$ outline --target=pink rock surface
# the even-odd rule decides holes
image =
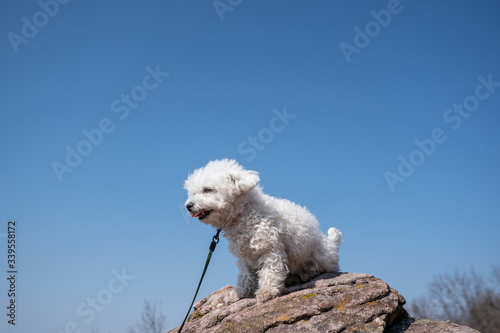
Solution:
[[[328,273],[319,276],[312,281],[291,287],[281,296],[260,304],[253,298],[242,299],[231,304],[226,304],[223,299],[234,287],[226,286],[212,293],[195,305],[193,311],[184,327],[182,332],[273,332],[382,332],[387,331],[393,333],[461,332],[470,333],[478,331],[448,322],[416,321],[410,318],[403,306],[406,300],[397,291],[389,287],[387,283],[368,274],[354,273]],[[167,332],[177,332],[177,328]]]

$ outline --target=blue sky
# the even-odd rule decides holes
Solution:
[[[0,281],[1,332],[90,332],[92,327],[104,332],[122,332],[139,318],[144,298],[162,300],[168,329],[179,325],[191,300],[205,260],[213,229],[188,218],[182,209],[186,194],[182,184],[189,173],[213,159],[230,157],[259,172],[265,192],[302,204],[318,217],[323,231],[334,225],[345,234],[340,256],[342,271],[374,273],[410,300],[423,294],[435,274],[472,267],[485,272],[498,263],[500,224],[500,156],[500,87],[499,4],[495,1],[271,1],[67,1],[43,0],[39,2],[4,2],[0,7],[1,100],[0,239],[2,276],[7,276],[7,222],[17,220],[17,314],[15,327],[6,323],[7,279]],[[227,284],[235,284],[237,268],[222,238],[199,294],[199,299]]]

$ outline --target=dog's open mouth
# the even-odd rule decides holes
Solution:
[[[196,213],[197,214],[192,215],[192,217],[199,218],[199,220],[203,220],[205,218],[210,215],[211,210],[209,211],[205,211],[203,210]]]

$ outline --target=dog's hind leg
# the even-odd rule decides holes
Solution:
[[[328,237],[324,237],[319,248],[315,250],[314,256],[317,262],[321,268],[321,273],[330,272],[339,272],[339,255],[338,253],[340,245],[342,242],[342,233],[335,228],[330,228],[328,231]]]

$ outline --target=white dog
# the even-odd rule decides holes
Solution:
[[[287,200],[275,198],[263,193],[261,187],[257,186],[260,180],[257,172],[246,170],[233,160],[224,159],[209,162],[205,167],[194,171],[185,182],[184,188],[189,192],[186,207],[190,215],[198,218],[202,222],[223,230],[225,236],[229,242],[229,249],[236,257],[239,270],[236,288],[227,301],[231,301],[255,295],[259,304],[280,295],[285,290],[285,279],[287,284],[300,281],[308,281],[322,273],[338,271],[338,249],[342,240],[342,233],[333,227],[328,230],[328,237],[320,231],[316,218],[306,209]]]

